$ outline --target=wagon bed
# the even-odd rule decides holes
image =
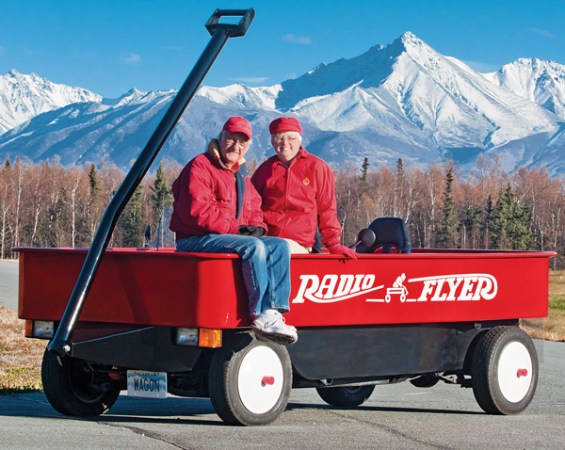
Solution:
[[[554,252],[456,251],[416,249],[410,254],[360,254],[357,261],[334,255],[293,255],[291,262],[291,311],[284,316],[298,329],[299,342],[289,347],[260,340],[252,334],[239,257],[234,254],[179,253],[171,249],[107,249],[63,356],[46,349],[42,371],[44,390],[52,406],[63,414],[84,416],[103,413],[114,403],[123,388],[133,395],[209,396],[217,413],[227,423],[252,425],[273,422],[285,409],[291,388],[315,387],[323,400],[332,405],[354,407],[366,401],[376,385],[408,380],[418,387],[431,387],[440,380],[472,388],[478,403],[487,412],[501,414],[522,412],[534,396],[538,375],[537,357],[532,341],[518,326],[520,318],[538,318],[547,316],[549,259]],[[26,320],[26,332],[29,337],[52,339],[86,255],[86,250],[70,249],[21,248],[20,252],[19,317]]]
[[[529,252],[442,250],[414,249],[411,254],[382,254],[360,255],[358,260],[348,260],[332,255],[293,255],[291,265],[291,310],[286,316],[288,322],[298,327],[344,326],[477,321],[545,317],[548,310],[548,280],[550,252]],[[236,254],[179,253],[171,249],[128,249],[114,248],[106,251],[80,317],[81,321],[179,327],[199,327],[229,329],[250,326],[239,260]],[[86,256],[86,250],[74,249],[20,248],[20,279],[19,310],[21,319],[60,320]],[[402,284],[407,292],[405,301],[395,294],[386,302],[387,292],[393,292],[395,282],[401,275],[405,278]]]

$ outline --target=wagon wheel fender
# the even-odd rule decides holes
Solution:
[[[249,337],[235,341],[216,351],[212,357],[209,372],[208,383],[210,397],[213,407],[220,418],[228,424],[247,425],[262,425],[270,423],[277,419],[286,408],[292,385],[292,370],[290,358],[285,346],[268,341],[257,340]]]
[[[496,327],[481,335],[474,351],[471,370],[471,379],[474,395],[479,405],[485,412],[493,414],[514,414],[519,413],[527,407],[535,394],[538,378],[538,359],[534,344],[528,335],[524,331],[517,327],[500,326]]]

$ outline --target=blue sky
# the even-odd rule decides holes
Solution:
[[[301,75],[322,62],[332,62],[342,57],[349,58],[360,55],[376,44],[388,44],[407,31],[411,31],[442,54],[457,57],[480,71],[492,71],[520,57],[532,57],[565,63],[565,0],[404,0],[399,2],[379,0],[257,0],[219,1],[205,0],[0,0],[0,75],[14,69],[24,73],[36,73],[54,82],[83,87],[107,97],[117,97],[133,87],[143,90],[178,89],[211,37],[203,26],[215,8],[255,8],[256,16],[247,36],[229,41],[203,84],[215,87],[239,82],[252,86],[269,86]]]

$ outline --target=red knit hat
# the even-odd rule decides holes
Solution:
[[[290,131],[295,132],[302,134],[302,128],[299,122],[296,118],[292,117],[282,117],[272,121],[269,127],[270,135]]]
[[[250,122],[244,118],[240,116],[231,116],[226,122],[223,127],[223,130],[227,131],[231,133],[242,133],[246,135],[250,140],[252,137],[252,130]]]

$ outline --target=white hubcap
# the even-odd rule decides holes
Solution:
[[[530,387],[532,380],[532,361],[529,353],[526,347],[520,342],[511,342],[504,347],[501,352],[499,357],[497,374],[499,387],[503,396],[510,402],[516,403],[522,400],[526,395]]]
[[[274,350],[267,346],[259,346],[250,350],[243,359],[240,366],[237,380],[240,399],[245,407],[251,412],[255,414],[262,414],[267,412],[275,406],[281,395],[283,387],[283,367],[280,359]]]

